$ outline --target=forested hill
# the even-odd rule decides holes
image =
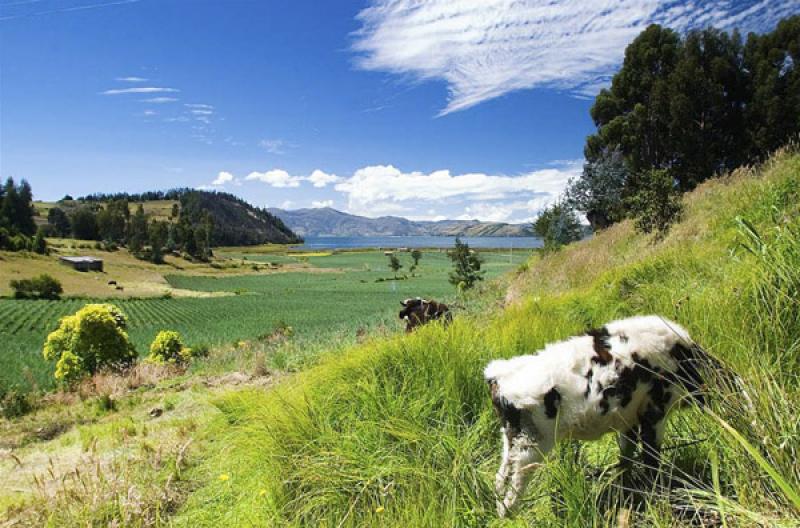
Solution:
[[[213,220],[212,242],[216,246],[255,245],[265,243],[296,243],[302,241],[282,220],[265,209],[258,208],[228,193],[201,191],[190,191],[183,194],[180,199],[182,215],[186,215],[193,223],[199,223],[204,214],[209,213]]]
[[[330,208],[322,208],[287,210],[272,208],[270,212],[281,219],[293,230],[302,236],[532,236],[531,226],[520,224],[511,224],[496,222],[485,222],[471,220],[414,221],[399,217],[389,216],[370,218],[349,214]]]
[[[68,196],[54,204],[38,203],[40,222],[45,222],[50,236],[70,236],[81,239],[111,241],[127,245],[138,238],[143,238],[143,244],[148,245],[148,232],[159,226],[166,235],[167,246],[182,247],[190,254],[202,253],[202,245],[219,246],[254,245],[265,243],[296,243],[302,240],[283,221],[265,209],[256,207],[230,193],[198,190],[184,188],[133,194],[126,193],[96,194],[75,199]]]

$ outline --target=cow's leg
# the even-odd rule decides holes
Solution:
[[[642,461],[645,468],[651,478],[659,470],[660,462],[661,446],[663,442],[665,427],[665,417],[663,412],[659,413],[652,413],[648,412],[644,418],[640,426],[641,430],[642,454]]]
[[[625,432],[619,432],[617,439],[620,453],[620,457],[618,466],[622,469],[628,469],[631,465],[635,454],[638,441],[640,434],[639,427],[636,426]]]
[[[541,462],[554,445],[552,439],[535,438],[527,431],[523,431],[511,440],[510,451],[511,469],[510,480],[502,504],[498,504],[498,513],[502,517],[512,510],[521,495],[524,491],[532,471],[538,468]]]
[[[503,442],[503,450],[501,464],[496,474],[495,483],[495,489],[498,502],[498,508],[500,507],[502,498],[505,490],[505,484],[508,478],[510,466],[510,441],[505,427],[501,429],[501,434]]]

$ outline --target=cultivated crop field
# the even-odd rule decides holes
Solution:
[[[140,354],[146,353],[149,344],[160,329],[178,330],[190,345],[215,345],[253,339],[270,334],[278,325],[289,324],[298,340],[313,339],[336,332],[355,333],[362,328],[383,323],[392,328],[402,328],[396,317],[400,299],[417,296],[453,299],[455,291],[446,279],[452,265],[444,252],[426,251],[414,276],[404,280],[376,280],[393,278],[385,256],[380,251],[360,251],[306,256],[295,254],[247,254],[249,261],[295,261],[308,263],[307,271],[241,275],[221,274],[217,276],[167,275],[166,279],[173,288],[227,294],[220,296],[113,300],[129,317],[129,332]],[[34,385],[44,389],[52,386],[52,367],[43,361],[40,350],[47,334],[55,328],[60,317],[74,313],[89,300],[69,298],[58,301],[27,301],[2,298],[0,302],[0,386],[27,389]],[[514,255],[482,251],[487,280],[519,265],[530,256],[530,252],[515,251]],[[407,274],[411,259],[409,254],[401,253],[399,257],[404,266],[398,275]]]

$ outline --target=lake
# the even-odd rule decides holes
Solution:
[[[295,247],[302,249],[312,250],[325,249],[372,248],[398,248],[402,247],[423,248],[450,248],[454,246],[455,237],[443,236],[376,236],[354,237],[314,237],[310,236],[305,238],[304,244]],[[505,249],[514,248],[529,249],[542,247],[543,243],[539,237],[461,237],[470,247],[486,249]]]

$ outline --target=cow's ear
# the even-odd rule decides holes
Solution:
[[[401,306],[405,307],[406,305],[407,307],[407,300],[402,300],[404,301],[400,301]]]

